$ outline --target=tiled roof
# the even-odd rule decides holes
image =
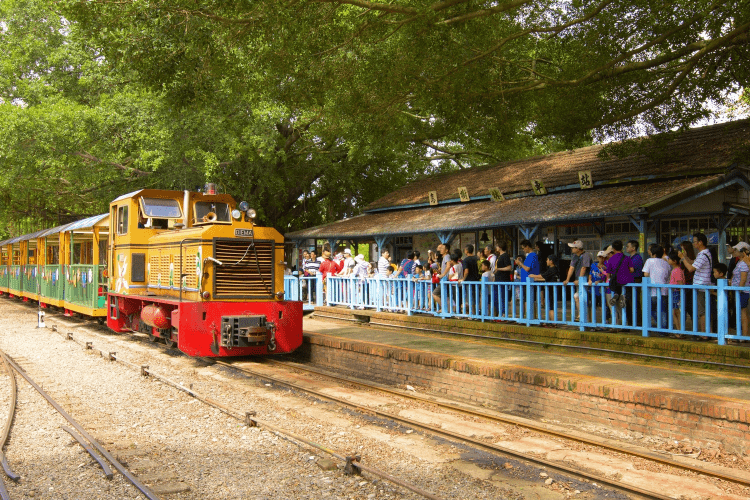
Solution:
[[[642,213],[646,215],[651,207],[659,208],[671,200],[678,200],[716,185],[726,179],[722,174],[695,178],[687,178],[564,192],[538,196],[520,197],[497,202],[485,201],[369,213],[325,225],[286,234],[287,239],[326,238],[370,238],[374,235],[385,235],[414,234],[441,231],[466,230],[480,230],[485,228],[526,224],[562,222],[568,220],[582,220]]]
[[[458,199],[457,187],[466,187],[472,199],[489,196],[489,188],[498,188],[504,194],[526,192],[531,195],[531,179],[541,179],[547,189],[552,191],[563,186],[578,186],[578,171],[591,171],[597,190],[601,186],[657,177],[662,179],[723,173],[737,161],[750,162],[750,119],[665,134],[604,146],[600,145],[488,166],[477,167],[450,173],[431,176],[397,190],[371,203],[365,211],[394,207],[417,206],[428,204],[428,191],[436,191],[439,202]],[[622,157],[600,158],[603,148],[618,148],[635,147],[638,152]]]

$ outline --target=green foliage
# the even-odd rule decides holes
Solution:
[[[709,116],[728,94],[748,85],[749,0],[682,0],[663,5],[644,0],[604,0],[597,2],[526,0],[492,3],[461,0],[398,0],[388,3],[353,0],[230,1],[146,0],[4,0],[0,5],[0,37],[6,50],[0,54],[0,174],[0,229],[24,218],[45,225],[104,210],[111,197],[143,187],[194,189],[209,180],[257,208],[261,221],[285,232],[354,215],[369,202],[422,175],[586,145],[594,135],[632,135],[634,130],[665,130]]]

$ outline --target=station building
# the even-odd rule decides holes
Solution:
[[[748,241],[750,237],[750,119],[715,125],[478,167],[425,177],[370,203],[361,215],[286,234],[287,241],[295,242],[298,248],[313,248],[323,243],[333,248],[340,246],[370,245],[372,259],[387,247],[396,263],[411,249],[418,249],[423,256],[440,243],[450,243],[453,248],[463,248],[468,244],[482,247],[504,239],[515,256],[521,240],[542,241],[548,249],[564,258],[569,252],[568,241],[581,240],[588,251],[594,252],[604,248],[614,240],[639,240],[642,252],[649,244],[676,245],[697,232],[705,232],[720,261],[726,260],[726,242]]]

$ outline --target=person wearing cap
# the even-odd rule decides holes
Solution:
[[[344,258],[339,267],[339,270],[336,276],[342,276],[344,277],[351,276],[353,273],[355,265],[356,264],[354,259],[349,248],[345,248],[343,252],[343,256]]]
[[[606,301],[609,297],[610,291],[608,287],[598,286],[607,282],[607,278],[604,272],[607,258],[613,253],[608,251],[609,249],[597,252],[597,262],[592,264],[588,279],[588,284],[592,286],[595,298],[595,305],[603,305],[603,323],[607,322],[609,310],[606,305]],[[602,296],[606,297],[604,301],[600,300]],[[604,294],[602,294],[602,290],[604,290]]]
[[[588,277],[593,261],[591,254],[585,251],[583,242],[580,239],[568,244],[573,255],[568,272],[567,277],[563,282],[566,287],[571,280],[576,286],[579,282],[579,279],[583,278],[584,282],[588,282]],[[574,298],[576,305],[576,311],[580,311],[580,301],[578,292],[574,291]],[[578,321],[578,317],[574,320]]]
[[[327,296],[327,287],[328,283],[327,277],[330,275],[335,275],[338,271],[338,267],[335,262],[331,258],[331,251],[327,249],[324,249],[322,255],[323,261],[320,266],[319,271],[322,277],[323,283],[323,289],[324,297]]]
[[[731,287],[745,287],[748,283],[747,279],[750,272],[750,267],[746,261],[746,257],[750,252],[750,246],[745,242],[738,242],[732,249],[732,256],[737,260],[731,280]],[[749,292],[740,292],[734,291],[735,301],[740,300],[741,325],[742,335],[748,335],[748,327],[750,317],[748,313],[748,300],[750,296]]]

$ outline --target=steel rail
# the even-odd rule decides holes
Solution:
[[[0,351],[0,354],[6,362],[10,364],[14,369],[18,373],[35,389],[84,437],[134,486],[150,500],[160,500],[160,498],[145,485],[141,482],[99,443],[70,415],[53,399],[22,370],[6,353]]]
[[[440,333],[455,336],[475,338],[543,346],[544,347],[558,347],[567,349],[598,352],[622,355],[639,358],[665,360],[666,361],[674,361],[713,366],[731,368],[738,368],[746,370],[750,370],[750,366],[691,359],[687,358],[680,358],[607,349],[583,346],[560,344],[555,343],[503,337],[489,336],[437,329],[408,326],[377,322],[368,322],[367,325],[372,325],[383,326],[391,328],[422,331]],[[358,320],[314,313],[315,317],[322,317],[341,321],[358,322]],[[525,326],[520,323],[519,326]]]
[[[483,418],[503,424],[521,427],[560,438],[606,449],[627,455],[645,459],[688,471],[717,478],[745,486],[750,487],[750,480],[727,474],[694,467],[651,452],[635,450],[619,446],[615,444],[581,436],[576,436],[542,426],[509,418],[454,404],[434,400],[404,391],[396,390],[302,365],[298,363],[273,359],[264,359],[263,363],[269,363],[317,374],[338,381],[360,386],[369,389],[390,394],[476,417]]]
[[[257,418],[250,413],[244,415],[206,396],[202,395],[195,390],[186,388],[180,384],[154,372],[144,365],[140,367],[142,375],[152,377],[164,383],[174,387],[184,392],[206,404],[215,407],[226,414],[244,422],[267,428],[284,438],[290,438],[325,452],[349,464],[353,467],[388,480],[424,497],[433,500],[441,500],[439,497],[418,487],[394,477],[379,470],[359,463],[359,457],[345,457],[328,448],[266,421]]]
[[[378,469],[361,464],[358,457],[345,457],[319,444],[255,417],[248,413],[243,416],[239,412],[228,407],[211,398],[204,396],[199,393],[153,371],[146,365],[138,365],[119,358],[115,352],[106,352],[94,348],[90,342],[82,343],[74,339],[71,332],[63,337],[99,354],[100,356],[105,357],[111,361],[115,361],[140,371],[141,375],[154,378],[183,392],[208,405],[216,408],[228,415],[249,424],[265,427],[283,438],[289,438],[320,450],[343,461],[355,468],[375,475],[423,496],[431,500],[442,500],[441,498],[416,486],[401,480]],[[167,347],[160,344],[149,343],[149,345],[155,345],[162,349]],[[62,334],[54,325],[52,331]],[[195,358],[202,360],[206,363],[206,358]],[[213,359],[207,363],[213,363]]]
[[[311,389],[278,379],[263,373],[222,361],[212,360],[217,364],[291,389],[310,394],[321,399],[331,401],[357,410],[361,412],[374,415],[389,420],[420,429],[461,442],[468,443],[475,447],[546,467],[568,476],[574,477],[580,480],[592,480],[596,482],[627,493],[636,494],[649,499],[667,500],[671,497],[616,481],[599,475],[593,474],[543,459],[529,456],[511,449],[487,443],[430,425],[408,419],[401,416],[355,403]]]
[[[12,471],[7,461],[7,459],[3,451],[8,439],[12,423],[14,419],[17,400],[17,385],[14,372],[5,359],[3,361],[10,379],[11,385],[11,402],[9,410],[8,418],[6,422],[2,436],[0,438],[0,461],[5,473],[11,480],[16,481],[21,477]]]
[[[89,453],[92,458],[98,462],[102,469],[104,474],[107,479],[113,479],[113,474],[110,467],[107,464],[89,445],[78,433],[66,426],[62,426],[62,429],[68,433],[77,440],[82,447]]]
[[[14,418],[17,398],[17,386],[13,370],[8,362],[3,358],[4,366],[11,383],[11,396],[9,412],[0,443],[0,461],[7,476],[12,480],[16,481],[21,478],[11,470],[3,450],[7,441],[12,423]],[[0,478],[0,499],[5,500],[10,500],[10,495],[4,481]]]
[[[377,390],[443,407],[508,424],[515,425],[558,437],[608,449],[621,453],[657,462],[699,474],[714,477],[745,486],[750,486],[750,481],[742,478],[704,469],[697,468],[656,455],[622,448],[609,444],[556,432],[556,431],[512,420],[506,420],[501,417],[444,403],[440,403],[432,400],[376,386],[370,386]],[[423,330],[495,340],[504,340],[544,345],[558,345],[541,342],[466,334],[446,331],[394,326],[386,324],[381,325],[397,328]],[[573,346],[559,345],[564,347],[611,352],[682,361],[686,361],[681,358],[672,358],[610,350]],[[293,389],[305,392],[312,392],[306,388],[295,386],[262,373],[249,373],[255,377],[264,378]],[[362,382],[295,365],[295,368],[334,378],[339,378],[350,383],[368,386]],[[356,404],[320,393],[315,396],[350,406],[355,406]],[[449,432],[437,428],[410,421],[409,424],[418,427],[425,427],[429,430],[439,433]],[[228,363],[211,358],[198,358],[204,359],[209,363],[223,364],[234,369],[240,369]],[[721,366],[745,368],[750,368],[746,366],[704,362],[695,360],[686,360],[698,363],[713,364]],[[644,490],[643,492],[634,491],[632,492],[652,498],[669,498],[656,496]],[[586,474],[571,468],[570,475],[584,476]],[[368,407],[361,407],[361,411],[368,413],[378,412]],[[611,487],[621,489],[628,489],[615,482]],[[606,479],[597,477],[593,478],[602,483],[609,483]],[[511,451],[493,450],[510,455],[516,452]],[[329,316],[324,317],[347,321],[357,321]],[[195,392],[190,389],[184,388],[180,388],[191,395]],[[456,434],[455,439],[463,440],[470,439]],[[267,359],[265,360],[280,364],[287,364],[276,360]],[[525,456],[520,454],[521,459],[536,461]],[[308,443],[312,446],[327,451],[319,445]],[[555,464],[549,464],[550,468],[561,468]],[[487,447],[485,443],[478,442],[478,446]],[[383,412],[389,419],[394,416]],[[98,351],[104,356],[104,351]],[[321,317],[325,315],[316,314]]]

